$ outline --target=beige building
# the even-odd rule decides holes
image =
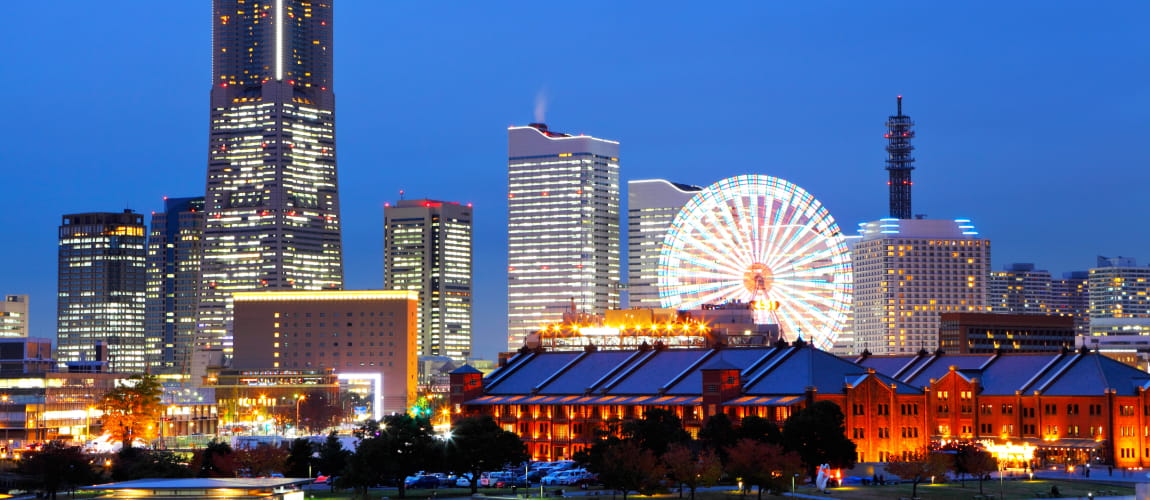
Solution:
[[[939,347],[940,314],[946,312],[981,312],[986,310],[990,255],[990,240],[980,238],[968,220],[884,219],[860,225],[862,238],[851,250],[854,267],[854,346],[877,355],[913,353],[923,349],[932,351]]]
[[[28,314],[29,310],[28,303],[29,295],[7,295],[2,303],[0,301],[0,337],[28,337]]]
[[[340,378],[377,379],[381,388],[380,401],[382,413],[403,412],[415,398],[417,371],[417,293],[413,291],[370,291],[276,292],[243,292],[234,294],[234,355],[232,368],[240,370],[298,370],[332,368]]]

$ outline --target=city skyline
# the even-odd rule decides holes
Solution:
[[[369,289],[381,286],[383,204],[403,188],[412,196],[473,202],[486,215],[475,227],[475,353],[491,358],[505,344],[506,126],[530,123],[536,99],[547,102],[546,122],[558,130],[610,138],[621,142],[621,182],[652,177],[705,186],[728,175],[761,174],[783,177],[816,195],[845,229],[887,213],[884,125],[895,95],[904,95],[904,112],[916,120],[914,211],[937,219],[970,218],[994,244],[992,270],[1011,262],[1032,262],[1055,275],[1093,267],[1095,255],[1122,255],[1150,261],[1150,236],[1136,231],[1144,217],[1138,188],[1146,185],[1150,96],[1145,87],[1147,42],[1138,33],[1150,7],[1134,2],[1075,8],[1046,4],[1044,10],[997,4],[952,9],[916,7],[822,9],[740,3],[720,11],[683,8],[654,13],[640,7],[595,3],[579,12],[548,5],[453,6],[447,9],[363,2],[339,4],[335,11],[340,106],[340,142],[346,289]],[[55,226],[62,214],[133,209],[142,214],[163,209],[162,196],[202,196],[205,155],[204,105],[210,71],[210,4],[189,2],[158,9],[107,9],[81,3],[56,14],[33,2],[14,6],[13,18],[26,19],[4,34],[20,76],[5,79],[4,90],[30,97],[11,104],[20,121],[5,123],[0,150],[12,188],[4,203],[11,241],[0,256],[21,265],[5,274],[3,294],[30,294],[32,336],[54,337]],[[563,61],[578,53],[596,54],[602,78],[584,78]],[[569,36],[552,30],[559,15],[591,31]],[[900,44],[902,68],[892,69],[890,44]],[[426,176],[436,166],[447,166],[449,175]]]

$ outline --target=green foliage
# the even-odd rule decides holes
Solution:
[[[123,448],[117,455],[112,471],[112,479],[116,481],[123,481],[148,478],[183,478],[192,476],[192,470],[179,455],[167,450],[148,450],[136,448]]]
[[[728,452],[729,459],[727,471],[740,478],[747,486],[758,486],[758,497],[761,498],[764,489],[779,492],[785,491],[793,480],[794,476],[802,471],[802,461],[798,453],[787,451],[780,445],[743,437]]]
[[[703,422],[703,426],[698,433],[698,438],[702,445],[710,449],[717,450],[722,461],[726,463],[727,458],[725,449],[735,444],[738,438],[735,427],[725,413],[717,413],[710,416]]]
[[[851,468],[856,462],[856,444],[845,436],[845,416],[837,404],[830,401],[819,401],[791,416],[784,424],[782,435],[782,442],[785,450],[798,452],[810,477],[814,478],[815,472],[818,466],[825,463],[834,468]]]
[[[163,392],[162,386],[156,377],[144,374],[132,375],[125,383],[104,394],[101,401],[103,409],[102,425],[105,432],[110,434],[112,442],[121,442],[125,448],[131,447],[134,439],[152,440],[157,436],[159,427],[159,418],[162,412],[161,396]]]
[[[519,437],[514,433],[503,430],[490,416],[485,416],[463,418],[456,423],[451,432],[451,436],[445,443],[446,463],[456,472],[469,474],[471,481],[471,490],[473,494],[477,493],[480,473],[487,470],[498,470],[509,464],[518,464],[528,459],[525,447]]]
[[[361,440],[354,455],[350,459],[339,485],[354,488],[359,496],[366,495],[368,487],[391,480],[398,486],[397,498],[406,498],[405,477],[430,467],[438,467],[443,464],[442,445],[434,437],[428,418],[414,418],[408,415],[391,415],[381,423],[369,420],[355,433]]]
[[[244,470],[252,477],[261,477],[268,476],[273,473],[281,473],[285,470],[288,457],[288,450],[281,446],[275,446],[266,443],[262,443],[254,447],[235,450],[235,460],[239,468]]]
[[[942,449],[953,453],[952,469],[964,484],[966,474],[979,480],[980,494],[983,489],[983,480],[987,474],[997,470],[997,460],[986,450],[972,443],[951,443]]]
[[[21,472],[33,476],[47,493],[49,498],[53,499],[57,498],[57,492],[62,489],[70,489],[77,486],[92,484],[100,478],[93,470],[90,463],[91,459],[81,451],[80,447],[68,446],[61,442],[55,440],[46,444],[41,451],[30,454],[20,465]]]
[[[205,448],[197,453],[191,465],[191,469],[197,477],[236,477],[235,453],[228,443],[212,439]]]
[[[941,476],[954,465],[950,455],[928,450],[922,450],[907,454],[905,459],[894,457],[886,464],[886,471],[904,480],[912,480],[912,497],[917,497],[917,485],[924,480],[934,476]]]
[[[319,446],[318,457],[316,460],[317,474],[321,474],[329,476],[339,476],[343,475],[351,452],[345,449],[336,432],[332,431],[328,435],[324,443]]]
[[[687,442],[691,437],[683,428],[681,420],[672,412],[662,409],[651,409],[645,413],[642,419],[624,421],[621,429],[624,437],[634,441],[642,449],[649,450],[656,456],[660,456],[665,453],[671,444]]]
[[[743,418],[736,432],[736,441],[739,439],[751,439],[762,442],[776,444],[782,444],[782,434],[780,429],[775,423],[764,418],[752,415]]]
[[[671,445],[662,457],[662,461],[666,468],[669,475],[679,483],[686,486],[690,492],[690,498],[694,500],[696,489],[700,486],[710,486],[716,483],[722,475],[722,465],[718,455],[713,449],[704,449],[695,453],[687,444],[677,443]]]
[[[665,470],[651,450],[641,448],[635,440],[609,440],[595,444],[602,447],[595,460],[588,465],[588,470],[597,474],[604,487],[623,491],[623,500],[627,498],[628,492],[633,491],[646,495],[654,494],[660,487],[660,479],[664,476]]]
[[[289,448],[284,474],[287,477],[310,477],[310,466],[315,452],[315,448],[309,440],[304,438],[297,438],[292,441]]]

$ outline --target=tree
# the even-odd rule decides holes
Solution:
[[[952,465],[951,457],[946,454],[928,450],[922,450],[908,454],[903,459],[893,458],[887,463],[886,468],[887,472],[895,475],[904,480],[912,480],[912,497],[917,497],[917,485],[927,478],[943,475]]]
[[[23,473],[36,477],[50,498],[56,500],[59,489],[71,489],[77,486],[91,484],[99,478],[90,466],[91,459],[83,453],[79,447],[66,445],[60,441],[53,440],[46,444],[41,451],[29,455],[20,465]]]
[[[414,417],[405,414],[386,416],[383,426],[379,429],[377,438],[382,440],[382,456],[386,457],[380,464],[387,478],[393,479],[397,485],[399,498],[405,498],[406,492],[404,481],[407,476],[424,469],[430,464],[437,464],[441,447],[435,440],[430,422],[426,416]]]
[[[305,399],[299,403],[299,409],[300,427],[308,430],[312,434],[319,434],[336,425],[344,415],[342,405],[338,397],[327,392],[315,390],[308,393]]]
[[[690,493],[690,499],[694,500],[697,487],[701,485],[710,486],[717,482],[722,474],[722,465],[717,453],[711,449],[705,449],[697,453],[685,444],[677,443],[671,445],[662,457],[668,473],[678,482],[688,488]]]
[[[640,448],[652,451],[655,456],[660,456],[664,454],[670,444],[687,442],[691,436],[684,430],[680,419],[672,412],[662,409],[651,409],[645,413],[642,419],[628,420],[622,424],[622,433],[625,438],[633,439]]]
[[[528,459],[524,444],[516,434],[502,429],[490,415],[464,418],[456,422],[446,443],[446,462],[454,471],[469,474],[472,495],[478,492],[478,480],[482,471],[502,469],[506,465],[520,463]]]
[[[813,479],[818,466],[825,463],[835,468],[851,468],[856,462],[856,444],[845,436],[845,416],[837,404],[830,401],[819,401],[796,413],[785,421],[782,433],[782,440],[784,448],[798,453],[801,458],[809,476]]]
[[[273,473],[284,473],[288,457],[288,450],[281,446],[275,446],[265,443],[261,443],[254,447],[240,449],[235,451],[235,461],[239,467],[246,470],[253,477],[260,477],[267,476]]]
[[[204,449],[197,453],[191,465],[191,469],[197,477],[235,477],[236,471],[234,451],[228,443],[212,439]]]
[[[623,491],[623,500],[627,500],[628,491],[636,491],[641,494],[651,494],[657,490],[664,471],[657,458],[651,450],[642,448],[633,440],[615,440],[602,441],[594,446],[601,446],[601,452],[589,455],[599,457],[588,464],[588,470],[597,474],[604,487]]]
[[[316,465],[318,469],[318,473],[330,476],[339,476],[344,474],[346,465],[351,452],[345,449],[336,432],[332,431],[328,435],[324,443],[320,444],[316,461]]]
[[[124,448],[130,448],[134,439],[149,441],[156,437],[162,408],[161,397],[164,390],[156,377],[144,374],[131,376],[127,381],[104,394],[102,399],[103,414],[102,423],[104,431],[110,434],[110,442],[120,441]]]
[[[343,476],[339,477],[340,486],[353,488],[356,498],[368,498],[368,488],[383,483],[389,474],[386,468],[380,466],[388,461],[388,439],[381,433],[377,422],[370,420],[355,433],[361,439],[355,451],[349,458]]]
[[[758,498],[761,500],[763,490],[767,489],[777,492],[784,491],[786,487],[802,469],[802,460],[796,452],[785,451],[781,445],[769,443],[743,437],[728,451],[729,461],[727,467],[730,473],[741,478],[745,484],[758,487]]]
[[[298,438],[291,442],[285,467],[286,469],[284,473],[286,477],[311,477],[311,472],[310,467],[312,462],[315,449],[311,442],[305,438]]]
[[[746,438],[768,443],[778,444],[782,444],[782,434],[778,426],[773,422],[758,416],[751,415],[743,418],[740,425],[736,431],[736,440]]]
[[[147,478],[177,478],[192,477],[192,471],[186,463],[176,454],[167,450],[149,450],[137,448],[123,448],[117,456],[112,471],[112,479],[116,481],[122,481]]]
[[[698,438],[702,445],[707,448],[713,450],[717,450],[720,458],[725,465],[727,461],[726,449],[734,445],[738,439],[735,428],[729,418],[725,413],[717,413],[707,417],[698,433]]]
[[[947,451],[953,452],[953,460],[952,467],[957,476],[963,481],[963,488],[966,473],[979,479],[980,494],[983,494],[983,482],[986,475],[991,472],[997,470],[997,460],[988,452],[984,449],[971,443],[953,443],[943,448]]]

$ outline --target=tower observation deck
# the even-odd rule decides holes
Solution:
[[[915,136],[913,129],[914,123],[912,119],[902,114],[902,96],[898,96],[898,102],[897,115],[889,116],[886,125],[888,131],[884,136],[888,141],[886,148],[888,155],[886,162],[886,169],[889,173],[890,217],[900,219],[912,219],[911,198],[911,189],[913,184],[911,180],[911,172],[914,168],[914,159],[911,153],[914,148],[910,142]]]

